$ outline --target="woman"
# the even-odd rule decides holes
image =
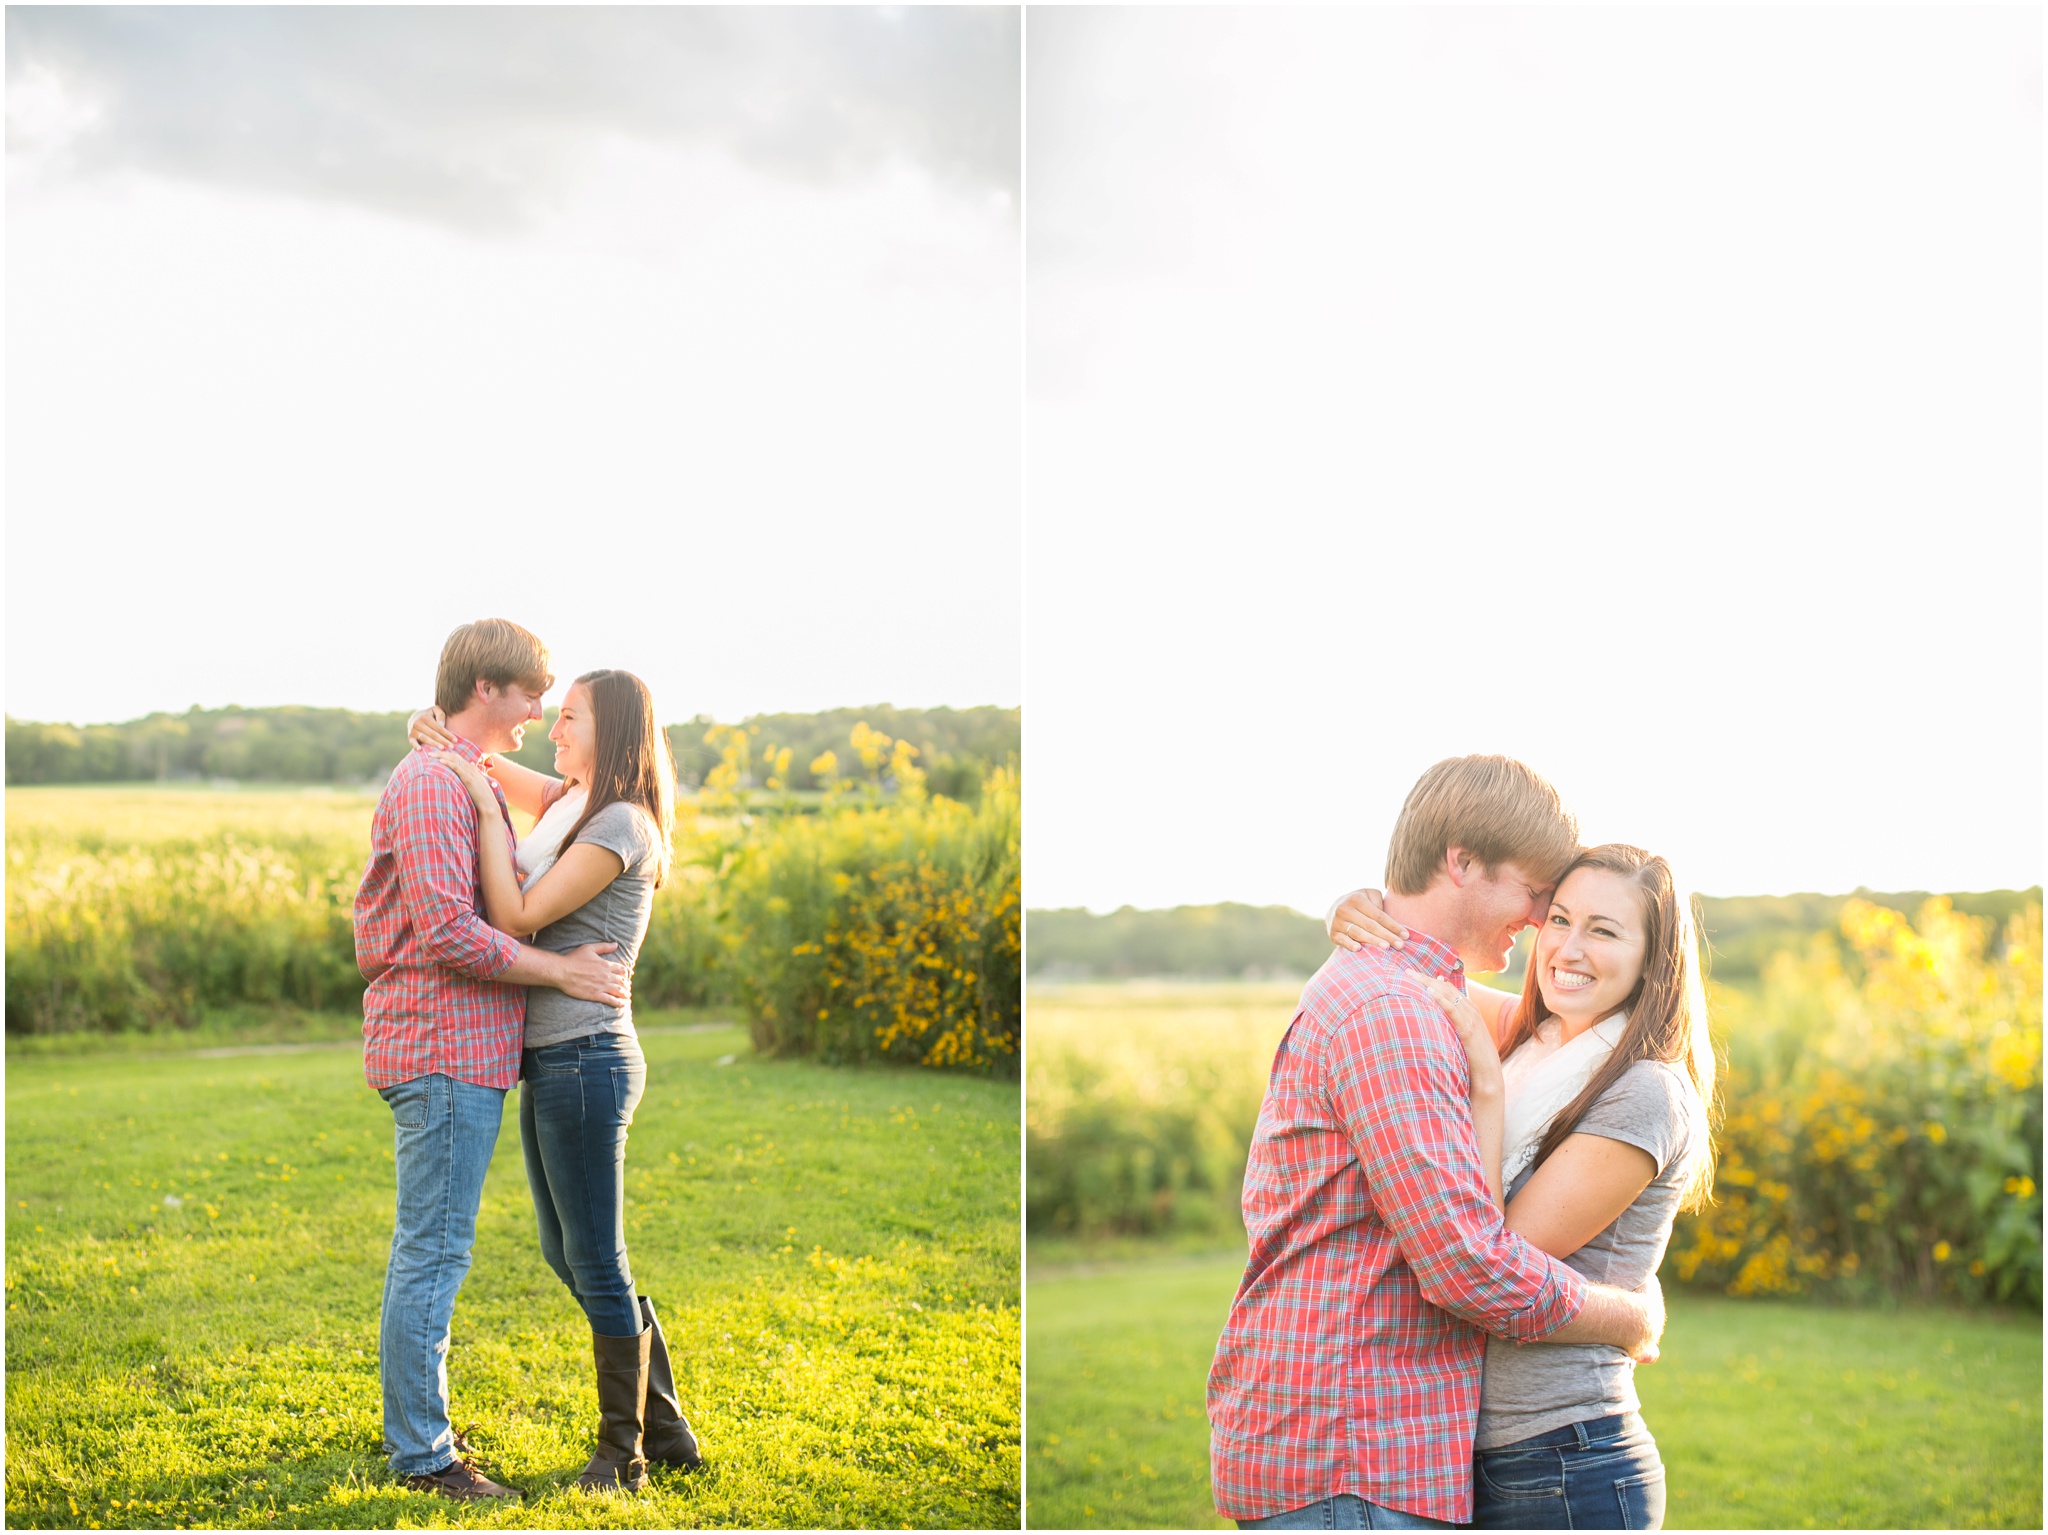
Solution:
[[[695,1467],[700,1459],[697,1441],[677,1401],[665,1343],[650,1300],[637,1294],[623,1239],[624,1154],[629,1124],[646,1080],[629,1006],[613,1008],[538,986],[529,989],[521,1070],[520,1135],[545,1259],[582,1306],[591,1325],[601,1419],[598,1446],[577,1484],[584,1489],[644,1487],[648,1460]],[[674,768],[645,683],[628,672],[599,669],[576,678],[551,729],[559,781],[497,756],[486,773],[452,752],[438,757],[459,775],[480,808],[479,857],[486,916],[494,927],[559,952],[590,941],[613,942],[630,970],[649,924],[653,895],[667,873],[673,813]],[[494,777],[510,805],[538,821],[513,854],[498,834]],[[437,709],[414,716],[408,731],[423,746],[451,745]]]
[[[1711,1191],[1715,1069],[1692,917],[1664,859],[1625,844],[1583,850],[1564,874],[1539,932],[1521,995],[1421,978],[1456,1023],[1470,1059],[1474,1123],[1491,1187],[1511,1229],[1594,1282],[1634,1289],[1650,1281],[1661,1261],[1677,1211],[1703,1205]],[[1633,1386],[1633,1361],[1620,1349],[1594,1345],[1519,1345],[1489,1337],[1475,1450],[1474,1524],[1484,1528],[1660,1528],[1665,1504],[1664,1471]],[[1408,934],[1379,908],[1370,890],[1341,907],[1332,924],[1354,923],[1379,946],[1395,946]]]

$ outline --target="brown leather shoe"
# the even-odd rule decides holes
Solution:
[[[524,1497],[520,1491],[493,1482],[459,1457],[448,1466],[434,1473],[403,1477],[403,1484],[410,1489],[438,1493],[456,1501],[480,1501],[496,1499],[519,1499]]]

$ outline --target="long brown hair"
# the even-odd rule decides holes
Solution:
[[[1667,860],[1628,844],[1608,844],[1582,850],[1557,881],[1582,868],[1602,869],[1629,880],[1639,899],[1644,931],[1644,965],[1639,981],[1624,1004],[1629,1017],[1620,1039],[1577,1097],[1554,1118],[1540,1145],[1533,1165],[1540,1165],[1558,1148],[1599,1098],[1637,1061],[1649,1059],[1683,1064],[1701,1099],[1706,1139],[1684,1194],[1683,1208],[1698,1209],[1711,1198],[1714,1165],[1713,1138],[1718,1119],[1716,1072],[1692,901],[1680,893]],[[1500,1051],[1503,1058],[1531,1038],[1553,1014],[1542,998],[1534,946],[1513,1025]]]
[[[594,759],[586,808],[560,844],[565,851],[594,816],[609,804],[622,801],[639,806],[653,819],[657,833],[656,887],[665,882],[671,855],[675,773],[667,735],[658,725],[650,690],[636,675],[617,669],[598,669],[578,676],[574,681],[587,689],[594,718]]]

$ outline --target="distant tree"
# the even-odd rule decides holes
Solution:
[[[1332,952],[1321,920],[1288,908],[1224,904],[1151,910],[1127,907],[1103,916],[1080,909],[1039,909],[1027,913],[1027,973],[1034,980],[1152,977],[1218,979],[1263,974],[1308,976]],[[1801,895],[1701,899],[1703,934],[1709,946],[1709,974],[1719,982],[1739,986],[1755,984],[1771,955],[1800,946],[1811,934],[1835,930],[1847,905],[1857,898],[1907,915],[1919,911],[1929,892],[1880,893],[1860,890],[1851,895]],[[2001,925],[2041,901],[2041,887],[2028,890],[1960,893],[1947,897],[1956,911],[1989,918]],[[1529,933],[1523,933],[1502,983],[1518,988],[1525,972]]]
[[[382,778],[408,752],[404,712],[374,713],[292,706],[203,710],[196,707],[181,715],[160,712],[126,723],[84,726],[5,719],[7,783],[14,785],[135,781],[212,777],[258,782],[361,782]],[[864,726],[910,745],[933,793],[973,800],[987,771],[1018,758],[1021,748],[1020,711],[994,708],[903,710],[881,705],[872,708],[757,716],[741,722],[756,742],[755,761],[788,752],[785,788],[808,791],[824,786],[818,767],[828,753],[846,754],[855,728]],[[713,734],[723,727],[705,715],[668,729],[683,784],[697,788],[722,758]],[[555,711],[529,729],[515,761],[552,772],[553,747],[546,735]]]
[[[1081,909],[1032,910],[1027,917],[1027,972],[1036,980],[1156,977],[1215,979],[1308,977],[1331,952],[1320,921],[1288,907],[1223,903],[1152,911],[1126,907],[1102,917]]]
[[[141,781],[218,777],[260,782],[372,781],[384,775],[407,752],[403,714],[286,706],[256,709],[233,706],[212,711],[195,707],[180,716],[162,712],[119,724],[85,726],[6,720],[6,777],[9,784]]]

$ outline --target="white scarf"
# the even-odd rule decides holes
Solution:
[[[562,841],[581,814],[588,796],[580,786],[568,790],[558,797],[517,846],[515,863],[524,885],[529,886],[555,862],[559,855]]]
[[[1502,1065],[1506,1101],[1502,1175],[1502,1187],[1505,1191],[1533,1160],[1553,1119],[1579,1095],[1620,1039],[1628,1018],[1624,1009],[1560,1045],[1561,1021],[1553,1015],[1539,1027],[1536,1036],[1516,1049]]]

